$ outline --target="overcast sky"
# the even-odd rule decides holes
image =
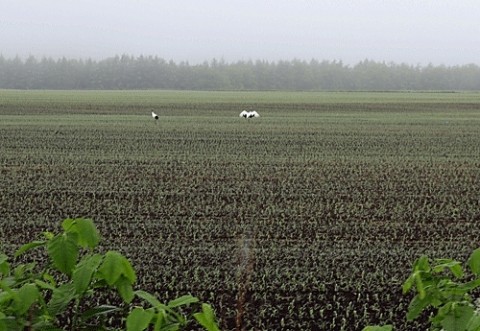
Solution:
[[[6,57],[22,56],[84,58],[103,59],[117,54],[142,55],[156,55],[167,60],[188,61],[192,64],[215,58],[231,62],[239,60],[267,60],[272,61],[297,59],[340,60],[347,64],[355,64],[365,59],[397,63],[447,65],[480,64],[480,0],[312,0],[167,0],[0,0],[0,54]]]

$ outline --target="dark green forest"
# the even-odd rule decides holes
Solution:
[[[117,56],[101,60],[83,59],[60,59],[44,58],[38,59],[32,56],[25,59],[19,57],[7,58],[0,55],[0,88],[5,89],[169,89],[192,90],[358,90],[366,91],[403,90],[480,90],[480,66],[473,64],[456,66],[412,65],[380,62],[365,60],[351,66],[340,61],[296,60],[270,62],[266,60],[229,62],[214,60],[200,64],[179,63],[152,56],[142,56],[136,57],[127,55]]]

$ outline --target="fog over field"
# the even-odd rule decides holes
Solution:
[[[101,59],[119,54],[138,55],[155,55],[168,60],[187,61],[192,64],[219,58],[229,62],[241,60],[265,60],[272,61],[298,59],[336,60],[353,65],[365,59],[418,65],[461,65],[471,63],[480,64],[480,52],[478,14],[480,10],[480,2],[472,0],[381,1],[377,0],[337,1],[242,0],[224,1],[205,0],[200,2],[188,0],[163,1],[153,0],[85,0],[79,1],[39,0],[2,0],[0,15],[0,54],[7,58],[35,56]]]

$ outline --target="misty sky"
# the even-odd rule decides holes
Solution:
[[[156,55],[167,60],[188,61],[193,64],[216,58],[231,62],[239,60],[267,60],[272,61],[297,59],[340,60],[347,64],[355,64],[365,59],[397,63],[447,65],[480,64],[480,0],[474,0],[310,0],[240,0],[71,0],[0,0],[0,53],[5,57],[21,56],[83,58],[101,59],[117,55]]]

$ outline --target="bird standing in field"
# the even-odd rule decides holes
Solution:
[[[152,118],[156,120],[158,120],[159,116],[154,112],[152,110]]]
[[[244,110],[240,113],[239,117],[247,118],[251,118],[260,117],[260,115],[255,111],[248,111]]]

